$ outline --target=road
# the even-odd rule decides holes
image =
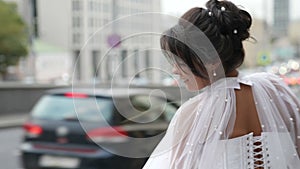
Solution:
[[[19,157],[18,154],[19,154],[18,149],[19,145],[20,145],[22,133],[22,129],[20,128],[10,128],[6,129],[1,129],[0,132],[0,137],[1,141],[0,148],[0,168],[3,169],[20,169]]]

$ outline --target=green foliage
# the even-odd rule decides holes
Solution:
[[[26,56],[28,53],[28,45],[29,47],[28,35],[25,24],[20,16],[17,12],[15,4],[3,2],[4,1],[0,0],[0,73],[2,74],[6,73],[6,70],[8,66],[15,65],[18,63],[20,58]]]

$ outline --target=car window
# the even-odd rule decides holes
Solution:
[[[151,97],[143,95],[138,95],[136,96],[130,97],[130,102],[133,108],[129,113],[128,111],[129,116],[125,116],[128,118],[122,123],[131,121],[135,122],[142,123],[156,122],[167,121],[169,122],[175,113],[177,109],[177,107],[172,104],[171,104],[165,99],[157,97]]]
[[[77,120],[79,119],[83,121],[94,122],[100,122],[105,120],[108,121],[112,116],[112,100],[107,98],[96,98],[92,97],[82,98],[70,98],[59,95],[48,95],[41,98],[34,108],[31,115],[35,118],[55,120]]]

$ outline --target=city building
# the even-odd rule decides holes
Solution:
[[[295,20],[291,22],[289,28],[289,32],[288,36],[290,41],[294,47],[295,53],[295,57],[299,59],[300,57],[300,30],[299,32],[300,28],[300,20],[298,19],[299,20]]]
[[[273,14],[274,12],[273,19],[274,22],[273,27],[273,36],[275,36],[277,38],[283,37],[288,35],[288,27],[290,20],[290,0],[274,0],[274,5]]]
[[[289,39],[290,39],[292,43],[300,42],[300,30],[299,32],[300,26],[300,19],[292,21],[289,25]]]
[[[161,59],[158,55],[159,42],[159,38],[154,32],[158,32],[161,24],[159,15],[151,14],[147,14],[144,12],[161,12],[160,0],[69,0],[37,0],[37,13],[38,19],[37,21],[39,38],[43,41],[57,45],[70,51],[73,57],[73,70],[70,74],[76,81],[86,83],[96,82],[105,83],[109,82],[113,79],[120,83],[124,81],[136,81],[137,79],[145,79],[155,83],[161,81],[163,74],[155,69],[163,67]]]
[[[246,53],[244,64],[243,66],[246,68],[253,68],[257,66],[262,66],[268,64],[272,59],[271,53],[270,38],[271,37],[270,32],[270,27],[268,26],[266,21],[261,19],[255,18],[253,18],[252,25],[250,29],[250,35],[253,37],[243,42],[245,43],[243,43],[245,50],[245,55]]]

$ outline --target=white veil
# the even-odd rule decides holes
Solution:
[[[300,116],[299,111],[300,105],[294,94],[290,90],[280,79],[273,75],[269,74],[255,74],[250,76],[230,78],[225,78],[223,67],[216,69],[217,79],[213,75],[213,70],[208,65],[212,63],[221,63],[220,59],[213,46],[201,30],[186,21],[180,20],[181,24],[176,26],[178,31],[175,36],[170,35],[189,46],[200,58],[206,67],[211,84],[200,91],[199,94],[182,105],[173,118],[170,124],[165,136],[155,150],[144,167],[144,169],[203,169],[224,168],[224,162],[215,160],[228,158],[226,157],[218,157],[225,154],[219,151],[221,140],[228,140],[235,124],[236,110],[236,99],[234,89],[240,88],[240,84],[251,85],[259,118],[263,132],[271,132],[275,134],[272,144],[277,145],[276,149],[272,155],[277,157],[281,164],[292,169],[300,168],[299,156],[300,152],[295,146],[300,146]],[[291,137],[286,139],[288,141],[283,143],[280,137],[280,133],[290,133]]]

